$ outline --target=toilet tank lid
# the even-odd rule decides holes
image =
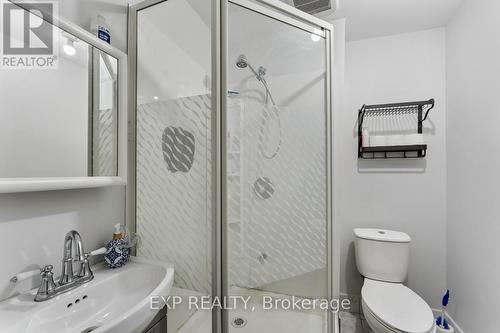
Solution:
[[[356,237],[363,239],[373,240],[378,241],[388,242],[409,243],[411,239],[409,235],[403,232],[382,229],[366,228],[355,228],[353,231]]]

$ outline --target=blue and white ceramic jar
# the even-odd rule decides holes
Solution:
[[[130,250],[128,246],[128,241],[125,239],[118,239],[116,240],[112,240],[107,243],[106,247],[105,260],[109,267],[113,268],[117,268],[123,266],[128,262],[130,255]]]

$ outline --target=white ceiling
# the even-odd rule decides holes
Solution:
[[[316,15],[330,21],[342,18],[346,18],[346,37],[348,41],[391,35],[428,29],[445,26],[453,16],[463,0],[340,0],[339,9],[333,14],[326,16],[320,14]],[[289,4],[294,0],[280,0]]]

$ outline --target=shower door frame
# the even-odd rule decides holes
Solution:
[[[227,117],[228,65],[231,60],[227,58],[228,52],[228,26],[229,4],[231,3],[305,31],[318,34],[325,38],[325,133],[326,163],[325,167],[326,173],[325,182],[326,193],[325,204],[326,209],[327,267],[327,298],[332,299],[339,296],[338,286],[334,281],[333,276],[338,276],[338,263],[334,262],[334,258],[332,242],[333,238],[332,202],[332,122],[333,100],[332,82],[333,46],[333,25],[277,0],[256,0],[252,2],[248,0],[222,0],[220,16],[221,24],[220,38],[217,43],[220,47],[220,54],[221,58],[219,64],[221,71],[219,97],[222,103],[221,108],[220,134],[219,132],[221,162],[220,177],[217,182],[221,184],[220,202],[221,206],[221,238],[222,242],[221,253],[221,263],[219,267],[221,272],[222,296],[229,295],[228,269],[229,265],[228,257],[229,253],[228,225],[227,156]],[[222,310],[222,333],[229,333],[229,319],[226,311]],[[335,325],[333,311],[328,311],[327,321],[328,333],[334,332]]]
[[[339,297],[339,258],[338,247],[333,247],[333,240],[338,241],[338,229],[334,228],[332,211],[333,207],[332,181],[333,177],[332,156],[333,72],[333,39],[334,29],[333,25],[277,0],[211,0],[212,4],[211,41],[212,79],[211,104],[212,121],[211,125],[212,145],[212,236],[212,297],[223,297],[229,295],[228,262],[227,169],[227,98],[228,84],[227,80],[228,66],[227,52],[228,48],[228,8],[231,3],[297,28],[323,36],[325,43],[325,144],[326,149],[325,164],[326,175],[325,180],[326,195],[327,283],[327,298]],[[170,0],[144,0],[129,6],[128,21],[128,72],[129,76],[128,95],[129,108],[128,113],[129,124],[128,131],[129,136],[128,147],[128,186],[126,200],[127,209],[126,214],[127,225],[132,231],[136,230],[136,180],[137,90],[137,16],[139,11]],[[230,328],[226,310],[213,309],[212,314],[212,333],[228,333]],[[327,320],[327,333],[333,333],[337,325],[338,318],[332,311],[328,311]]]

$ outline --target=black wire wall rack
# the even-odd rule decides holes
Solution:
[[[365,116],[376,113],[377,116],[386,116],[388,117],[397,115],[416,114],[417,116],[416,133],[422,134],[423,123],[428,117],[430,110],[434,108],[435,100],[431,99],[424,101],[386,104],[368,105],[363,105],[358,114],[358,158],[363,159],[376,159],[399,158],[421,158],[426,156],[427,144],[400,145],[386,146],[375,146],[363,147],[362,142],[362,128]]]

